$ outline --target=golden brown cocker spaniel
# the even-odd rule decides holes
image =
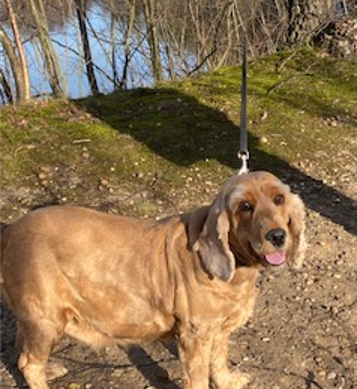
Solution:
[[[301,263],[305,248],[304,231],[304,207],[301,199],[276,177],[266,172],[254,172],[232,177],[224,186],[211,206],[202,207],[193,212],[156,221],[151,221],[111,215],[80,207],[56,206],[36,210],[6,228],[2,234],[1,247],[2,290],[18,321],[17,341],[20,352],[18,365],[31,389],[46,389],[49,374],[60,374],[59,369],[49,372],[48,359],[53,348],[64,334],[96,347],[113,343],[125,344],[172,335],[177,341],[186,389],[208,389],[210,379],[217,389],[241,389],[248,383],[248,376],[239,372],[231,373],[227,366],[228,339],[232,331],[246,322],[252,313],[257,294],[256,281],[261,267],[278,266],[288,263],[297,268]]]

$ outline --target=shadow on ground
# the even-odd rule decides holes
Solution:
[[[82,372],[85,370],[109,370],[117,369],[124,370],[130,368],[135,367],[150,385],[150,387],[161,388],[179,389],[178,385],[171,381],[165,369],[160,366],[159,361],[154,360],[150,354],[142,347],[138,346],[131,346],[121,350],[126,353],[131,364],[102,363],[98,362],[83,362],[63,355],[63,350],[58,352],[57,358],[66,363],[75,366],[75,371]],[[16,327],[16,318],[4,303],[0,299],[1,317],[1,348],[2,360],[7,370],[14,379],[17,388],[21,389],[25,389],[27,386],[22,374],[17,367],[17,363],[18,353],[15,347]],[[173,343],[163,343],[163,345],[172,356],[172,358],[178,359],[177,350]],[[76,374],[72,370],[71,375]]]
[[[193,163],[207,159],[213,159],[236,170],[238,164],[236,155],[239,148],[239,128],[223,113],[200,103],[196,98],[173,89],[162,89],[141,89],[100,97],[100,101],[95,98],[77,102],[80,106],[85,108],[119,132],[129,134],[137,140],[148,146],[154,153],[179,166],[189,166]],[[357,235],[357,201],[347,196],[330,186],[317,179],[307,175],[275,155],[266,153],[259,148],[259,140],[253,135],[249,133],[249,147],[251,155],[250,165],[253,171],[263,169],[272,171],[290,184],[295,191],[299,192],[308,207],[334,222],[342,226],[352,234]],[[138,103],[130,110],[126,109],[124,104],[127,99],[132,99]],[[286,134],[287,139],[293,134]]]
[[[165,369],[159,366],[159,364],[153,360],[151,356],[141,347],[136,346],[131,348],[126,352],[130,360],[147,380],[152,387],[159,388],[165,387],[166,388],[169,384],[170,389],[180,389],[180,387],[171,381]]]
[[[1,333],[1,348],[2,360],[6,368],[10,373],[13,377],[15,381],[18,388],[22,389],[26,388],[24,379],[21,373],[17,367],[17,363],[18,353],[15,347],[15,341],[17,326],[15,317],[5,304],[0,300]]]

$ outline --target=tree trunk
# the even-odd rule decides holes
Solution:
[[[132,39],[132,36],[134,25],[136,13],[136,0],[133,0],[129,3],[131,4],[127,3],[128,11],[128,19],[126,23],[127,27],[125,33],[125,58],[123,66],[122,77],[120,84],[121,89],[127,87],[129,65],[132,57],[132,53],[130,47],[130,39]]]
[[[155,4],[155,0],[143,0],[145,20],[147,25],[148,41],[150,53],[150,59],[153,76],[155,82],[159,81],[163,79],[163,72],[161,58],[160,53],[158,33],[157,25],[158,17],[156,8]]]
[[[3,104],[6,104],[6,100],[7,98],[7,100],[10,104],[13,103],[13,96],[10,84],[8,82],[2,69],[0,69],[0,83],[3,87],[4,92],[5,96],[2,96]],[[4,98],[6,97],[6,99]]]
[[[331,20],[333,0],[289,0],[289,24],[287,42],[292,45],[300,43],[305,43],[321,28]]]
[[[114,7],[114,0],[110,0],[110,31],[111,53],[111,63],[112,67],[113,87],[113,91],[116,91],[118,87],[119,83],[118,78],[117,64],[116,57],[116,17]]]
[[[230,2],[231,3],[227,3],[226,7],[224,7],[224,13],[226,13],[226,24],[227,32],[226,34],[227,40],[224,51],[220,54],[220,58],[218,58],[216,62],[215,67],[217,69],[222,66],[223,66],[229,56],[230,52],[232,48],[233,30],[232,21],[232,15],[234,3]],[[222,17],[223,19],[223,14]]]
[[[4,48],[10,63],[12,71],[14,76],[16,92],[16,97],[18,101],[22,101],[26,99],[26,91],[24,86],[21,65],[17,56],[11,40],[0,25],[0,41]]]
[[[35,4],[35,0],[29,0],[29,5],[30,5],[34,23],[35,23],[36,29],[39,35],[45,63],[49,78],[49,82],[54,96],[58,97],[63,96],[63,93],[60,80],[61,79],[60,72],[60,67],[57,56],[54,50],[51,40],[49,36],[48,29],[47,20],[43,5],[42,0],[38,0],[39,7]]]
[[[18,28],[16,17],[10,0],[5,0],[5,4],[8,11],[9,19],[14,36],[14,38],[18,54],[19,64],[21,69],[22,77],[22,81],[21,94],[16,97],[20,101],[30,99],[31,95],[30,94],[30,85],[27,62]]]
[[[81,36],[83,48],[84,57],[87,71],[87,75],[88,79],[91,89],[93,95],[97,94],[99,93],[99,89],[95,74],[91,52],[90,46],[87,29],[85,21],[86,14],[85,13],[85,0],[75,0],[77,16],[80,29]]]

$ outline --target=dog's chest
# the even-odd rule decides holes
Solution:
[[[221,304],[217,304],[217,307],[221,306],[221,314],[226,325],[236,328],[245,324],[252,314],[258,293],[258,290],[256,286],[256,281],[259,274],[256,270],[244,269],[237,270],[237,273],[230,283],[221,291],[220,296],[222,300]]]
[[[256,286],[256,277],[254,277],[236,285],[236,289],[235,298],[232,302],[232,312],[229,319],[233,322],[235,327],[239,327],[245,324],[252,315],[256,299],[258,294],[258,290]]]
[[[199,323],[211,329],[224,326],[224,328],[230,331],[245,324],[253,312],[253,310],[258,291],[256,287],[257,272],[238,271],[239,273],[228,283],[216,279],[209,283],[193,289],[188,292],[184,311],[181,310],[183,321]]]

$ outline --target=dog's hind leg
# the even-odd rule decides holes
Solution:
[[[30,389],[49,389],[46,382],[48,378],[53,378],[53,373],[57,377],[63,374],[64,370],[60,368],[50,369],[50,374],[52,377],[47,377],[48,358],[53,348],[57,343],[60,337],[61,333],[52,322],[46,319],[28,319],[20,320],[17,338],[17,344],[20,354],[18,361],[18,367],[22,372]]]

